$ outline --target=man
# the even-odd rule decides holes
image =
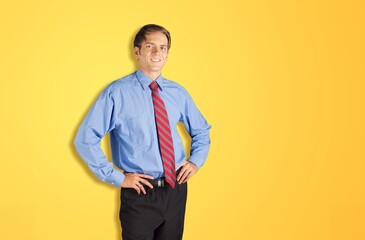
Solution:
[[[169,32],[161,26],[150,24],[141,28],[134,38],[134,52],[139,64],[139,69],[135,72],[111,83],[101,93],[83,121],[79,129],[74,143],[79,154],[88,165],[91,170],[100,180],[121,188],[121,201],[120,218],[122,229],[122,236],[124,240],[153,239],[165,239],[169,240],[182,239],[187,191],[187,182],[205,162],[210,147],[209,129],[211,128],[197,108],[187,91],[180,85],[164,78],[161,74],[162,69],[167,59],[171,43],[171,38]],[[189,159],[185,159],[184,148],[176,127],[177,123],[182,121],[192,139]],[[108,161],[100,148],[100,141],[109,131],[113,162]],[[118,167],[121,171],[114,167],[113,163]]]

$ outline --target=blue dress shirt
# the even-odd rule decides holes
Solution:
[[[96,176],[102,181],[120,187],[124,180],[125,175],[117,169],[112,164],[127,172],[142,173],[158,178],[164,176],[162,161],[160,154],[151,93],[149,85],[152,80],[139,69],[136,72],[110,83],[101,93],[87,114],[78,130],[74,143],[79,154]],[[171,127],[175,156],[175,167],[180,167],[186,157],[182,141],[175,126],[182,121],[191,138],[191,148],[189,160],[200,168],[204,163],[207,157],[210,145],[209,131],[211,127],[197,108],[188,92],[179,84],[164,78],[160,75],[156,80],[159,86],[159,93],[165,104]],[[110,131],[110,143],[112,152],[113,164],[112,162],[108,161],[100,147],[100,140]]]

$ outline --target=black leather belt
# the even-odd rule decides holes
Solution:
[[[145,179],[148,181],[152,184],[153,187],[159,188],[164,187],[166,183],[165,178],[166,177],[160,177],[162,178],[154,179]],[[181,166],[176,172],[176,176],[178,175],[181,169]]]
[[[164,178],[154,179],[145,179],[150,182],[152,186],[157,188],[164,187],[165,185],[165,178],[163,177]]]

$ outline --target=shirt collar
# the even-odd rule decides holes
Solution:
[[[137,79],[141,85],[143,89],[144,90],[149,89],[149,85],[152,81],[152,79],[145,74],[141,69],[139,69],[136,71],[136,75]],[[163,81],[164,79],[161,74],[155,81],[157,82],[160,90],[163,90]]]

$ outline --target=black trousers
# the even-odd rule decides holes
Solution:
[[[168,184],[166,182],[164,187],[160,188],[155,187],[151,189],[145,185],[146,194],[141,193],[139,194],[132,188],[121,188],[121,197],[120,218],[122,229],[122,236],[123,240],[181,240],[183,235],[185,211],[187,195],[187,183],[181,184],[176,183],[174,189]]]

